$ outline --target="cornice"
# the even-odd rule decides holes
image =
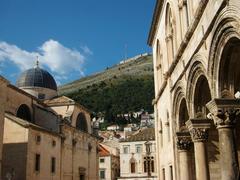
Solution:
[[[152,46],[153,41],[156,34],[157,26],[160,18],[161,12],[162,14],[163,5],[165,0],[157,0],[154,11],[151,25],[148,37],[148,41],[147,42],[149,46]]]

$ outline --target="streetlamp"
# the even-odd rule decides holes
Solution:
[[[150,141],[146,141],[148,142],[145,142],[146,152],[146,157],[147,169],[148,177],[152,176],[151,175],[151,156],[150,158],[151,153],[151,149],[152,143]]]

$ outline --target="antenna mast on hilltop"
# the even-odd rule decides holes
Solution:
[[[127,60],[127,44],[125,44],[125,55],[124,59]]]

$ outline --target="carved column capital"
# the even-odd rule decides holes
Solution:
[[[213,119],[215,124],[218,127],[216,128],[230,127],[234,127],[234,125],[235,125],[238,118],[239,118],[240,110],[238,109],[227,109],[229,110],[224,109],[223,110],[219,110],[219,112],[215,114],[211,113],[208,115],[210,119]]]
[[[202,142],[207,141],[208,137],[208,129],[204,128],[193,128],[190,130],[189,131],[191,135],[191,137],[194,142],[202,141],[204,141]]]
[[[211,126],[211,124],[210,120],[206,119],[191,119],[187,121],[186,124],[188,128],[193,142],[203,142],[207,141],[208,137],[208,130]]]
[[[213,120],[215,124],[217,127],[218,128],[234,127],[234,126],[239,118],[240,116],[240,101],[235,99],[214,99],[211,101],[206,105],[210,112],[208,115],[208,118]]]
[[[176,136],[177,149],[180,150],[186,151],[190,150],[192,143],[191,137],[189,133],[190,132],[177,132],[176,134],[177,138]]]

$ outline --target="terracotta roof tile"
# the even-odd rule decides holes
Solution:
[[[102,156],[109,156],[110,154],[110,152],[100,144],[99,145],[99,154],[100,158]]]
[[[122,140],[122,142],[126,142],[141,141],[155,140],[155,129],[153,128],[143,128],[145,129],[140,129],[138,132],[131,135],[129,137],[124,140]]]

